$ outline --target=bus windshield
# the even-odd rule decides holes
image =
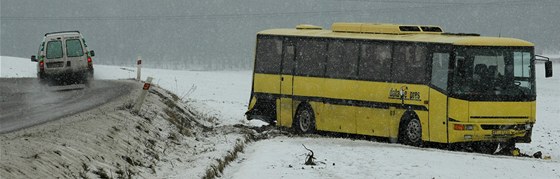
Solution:
[[[451,79],[451,94],[456,97],[462,99],[480,101],[529,101],[535,99],[535,89],[534,66],[532,62],[533,53],[532,48],[527,47],[523,48],[483,47],[458,47],[455,53],[455,60],[453,65],[453,76]]]

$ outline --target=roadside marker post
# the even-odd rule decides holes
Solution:
[[[143,86],[143,90],[141,91],[140,95],[137,99],[133,109],[134,114],[135,113],[139,113],[139,112],[144,101],[147,95],[148,91],[151,86],[151,83],[153,79],[152,77],[148,77],[146,81]]]
[[[142,61],[141,56],[138,56],[137,61],[137,75],[136,80],[139,81],[141,80],[141,69]]]

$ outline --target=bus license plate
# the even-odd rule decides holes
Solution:
[[[512,135],[513,133],[512,131],[508,130],[493,130],[492,133],[494,135]]]

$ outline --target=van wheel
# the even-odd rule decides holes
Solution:
[[[420,122],[417,117],[413,116],[407,117],[400,127],[399,138],[400,143],[407,145],[416,146],[421,146],[422,144],[422,130]]]
[[[304,105],[298,109],[295,119],[292,126],[298,133],[313,133],[315,130],[315,119],[313,111],[308,105]]]
[[[48,76],[47,78],[46,74],[39,72],[37,74],[38,79],[40,84],[44,84],[43,85],[48,83]]]
[[[86,84],[88,81],[88,74],[89,76],[88,72],[81,72],[76,75],[78,77],[77,82],[80,84]]]
[[[38,79],[42,80],[46,79],[46,75],[44,73],[38,72],[37,75]]]
[[[89,69],[87,73],[88,75],[88,79],[93,79],[94,77],[94,70],[93,69]]]

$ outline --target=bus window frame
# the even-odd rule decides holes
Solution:
[[[366,81],[381,82],[391,82],[392,78],[391,79],[391,74],[393,59],[394,42],[387,41],[369,40],[363,40],[358,43],[359,47],[358,51],[359,51],[357,71],[358,72],[357,77],[358,80]],[[381,74],[385,74],[387,76],[371,77],[364,77],[362,73],[363,70],[361,69],[364,61],[363,54],[363,50],[364,45],[367,45],[373,48],[374,52],[376,52],[377,47],[382,46],[388,46],[390,58],[388,58],[385,66],[389,67],[384,70],[383,70]],[[371,54],[371,56],[376,56],[372,58],[374,59],[373,65],[378,65],[380,64],[376,62],[374,62],[378,60],[376,54]],[[376,73],[378,72],[373,72]]]
[[[274,72],[265,70],[261,70],[261,67],[259,67],[259,64],[262,64],[263,62],[259,55],[259,49],[263,47],[259,46],[259,40],[266,39],[271,39],[278,40],[282,41],[281,46],[283,46],[284,41],[282,36],[259,35],[258,35],[256,40],[255,55],[255,60],[253,69],[254,73],[271,74],[281,74],[281,63],[283,55],[283,52],[281,52],[279,62],[278,60],[279,69],[275,71]],[[268,62],[270,61],[265,61]]]
[[[291,76],[295,75],[296,67],[297,64],[296,60],[297,52],[298,50],[296,45],[297,43],[300,39],[291,37],[282,37],[282,51],[280,64],[280,68],[279,75],[291,75]],[[286,61],[287,59],[286,58],[287,50],[288,46],[293,48],[293,54],[291,61]],[[290,62],[289,63],[291,70],[288,70],[284,67],[286,67],[286,62]]]
[[[301,76],[301,74],[297,72],[297,58],[298,54],[297,43],[301,41],[312,40],[325,43],[326,45],[325,53],[327,53],[324,60],[323,71],[320,75],[302,75],[308,77],[314,77],[334,79],[355,80],[377,82],[401,83],[427,85],[435,89],[435,86],[431,84],[431,62],[432,54],[435,48],[442,48],[450,53],[450,66],[448,75],[451,75],[451,65],[454,59],[453,49],[453,45],[449,44],[438,44],[419,42],[405,42],[385,40],[371,40],[343,38],[321,38],[311,37],[289,36],[263,35],[258,35],[257,40],[260,38],[274,38],[282,41],[282,52],[279,66],[280,68],[278,73],[274,73],[272,74],[291,75]],[[387,78],[377,79],[368,79],[360,77],[360,66],[362,59],[362,45],[370,45],[374,47],[378,45],[387,45],[391,50],[391,57],[389,61],[390,67],[386,72],[393,73],[396,63],[395,50],[396,46],[402,45],[404,44],[413,46],[413,58],[416,58],[416,49],[418,46],[422,46],[426,48],[426,52],[424,61],[424,70],[422,79],[416,80],[397,79],[391,74]],[[357,46],[357,64],[355,64],[355,76],[347,78],[332,77],[327,74],[327,68],[329,64],[329,56],[328,51],[334,41],[351,42]],[[291,44],[294,48],[294,61],[292,73],[290,73],[284,69],[284,61],[285,49],[286,44]],[[447,94],[448,90],[444,90],[437,88],[439,91]],[[255,60],[254,70],[257,70],[257,64]],[[450,84],[450,79],[448,79],[448,88]],[[254,57],[258,58],[257,52]],[[256,51],[259,48],[257,44]],[[263,72],[255,72],[259,74]]]
[[[450,64],[450,72],[448,78],[448,93],[447,93],[449,97],[463,100],[472,101],[490,101],[519,102],[536,101],[536,73],[534,57],[535,53],[534,52],[534,47],[530,46],[478,46],[459,46],[453,45],[452,47]],[[466,95],[456,94],[452,91],[451,87],[454,83],[454,77],[456,70],[454,65],[456,62],[456,54],[458,50],[463,48],[499,48],[503,50],[525,50],[529,51],[531,55],[530,66],[530,72],[532,75],[529,79],[532,84],[531,84],[535,94],[533,95],[529,95],[523,96],[526,98],[521,98],[518,96],[501,96],[497,97],[493,96],[489,97],[485,96],[472,96]]]
[[[292,40],[286,40],[288,44],[291,44],[294,48],[294,63],[295,61],[293,75],[297,76],[314,77],[321,77],[321,78],[325,77],[327,62],[328,55],[326,53],[328,49],[328,41],[324,40],[320,38],[295,38]],[[303,67],[298,66],[306,63],[300,63],[304,61],[307,62],[315,62],[316,59],[307,59],[305,55],[300,55],[299,52],[304,53],[308,53],[312,55],[318,55],[316,54],[322,55],[322,59],[318,58],[317,62],[321,62],[318,64],[317,72],[311,72]],[[321,45],[317,43],[323,43],[323,49],[322,53],[314,53],[313,50],[317,50],[320,48],[314,48]],[[306,49],[307,50],[312,49],[311,52],[307,51],[304,52],[302,49]],[[312,43],[311,47],[307,47],[304,45],[308,45]],[[315,58],[316,56],[311,57]],[[310,63],[313,64],[315,63]]]
[[[431,44],[429,45],[428,46],[428,65],[426,69],[427,69],[428,73],[427,78],[428,76],[428,86],[433,89],[443,94],[448,95],[449,93],[449,88],[452,75],[452,60],[454,63],[454,58],[453,47],[452,45],[442,44]],[[449,54],[449,58],[447,70],[448,70],[447,77],[447,89],[442,89],[433,84],[432,83],[432,62],[433,54],[436,53],[445,53]]]
[[[429,62],[431,62],[428,57],[430,54],[430,43],[414,42],[402,42],[392,42],[392,59],[390,72],[391,74],[391,78],[388,82],[396,83],[415,84],[426,85],[430,85],[430,79],[431,71],[427,70],[431,70]],[[413,62],[416,58],[416,48],[420,46],[426,48],[426,53],[424,59],[419,61],[424,62],[423,67],[424,70],[421,78],[414,78],[419,80],[411,80],[401,77],[406,75],[395,76],[395,68],[397,64],[398,66],[400,61],[401,65],[406,64],[406,59],[401,59],[398,63],[396,57],[401,55],[397,55],[397,46],[407,46],[411,47],[412,55]],[[403,69],[398,69],[401,70]]]
[[[326,57],[325,72],[323,76],[325,78],[334,79],[357,80],[359,75],[360,52],[360,48],[361,42],[353,39],[328,39],[327,42]],[[350,63],[345,63],[335,64],[333,70],[339,69],[341,64],[350,64],[350,70],[353,66],[353,68],[351,72],[353,72],[344,77],[340,76],[340,72],[330,73],[326,73],[329,72],[329,65],[332,65],[330,59],[333,58],[330,53],[331,46],[336,43],[340,43],[342,45],[339,47],[345,47],[344,44],[346,43],[353,44],[356,48],[355,57],[356,57],[353,65]],[[344,57],[346,56],[341,56],[341,59],[336,60],[338,63],[338,61],[343,62],[349,62],[347,58]],[[342,50],[348,50],[344,48],[343,48]],[[336,58],[337,55],[333,56]],[[335,68],[338,66],[339,68]]]

